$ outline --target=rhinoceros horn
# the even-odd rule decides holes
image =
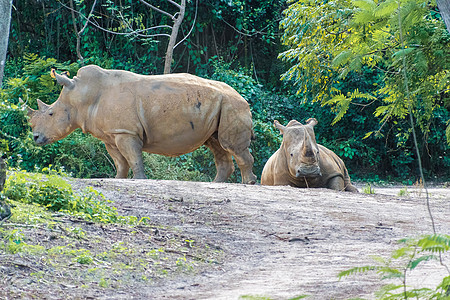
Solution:
[[[62,75],[57,74],[54,68],[51,71],[51,76],[56,79],[56,80],[58,83],[59,84],[70,89],[72,89],[73,88],[75,84],[74,80],[67,77],[68,72],[63,72]]]
[[[32,117],[32,115],[37,111],[31,108],[27,105],[26,108],[27,115],[28,117]]]
[[[45,103],[38,99],[37,100],[39,110],[44,111],[47,109],[48,109],[49,105],[45,104]]]
[[[282,135],[286,127],[280,124],[278,120],[275,120],[274,123],[274,127],[275,127],[280,130],[280,131]]]

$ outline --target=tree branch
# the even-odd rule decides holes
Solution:
[[[198,0],[196,0],[196,6],[194,19],[193,24],[190,30],[186,36],[173,47],[174,50],[179,44],[180,44],[187,39],[193,30],[196,22],[197,17],[198,5]]]
[[[140,2],[154,10],[169,17],[173,20],[175,21],[175,19],[176,19],[174,15],[172,15],[169,13],[156,7],[149,3],[143,0],[139,0]],[[175,3],[178,7],[179,5]],[[171,2],[173,2],[172,0]]]
[[[83,27],[79,32],[78,34],[82,34],[83,32],[86,28],[89,23],[90,22],[88,22],[90,18],[93,14],[93,12],[97,2],[97,0],[94,0],[94,2],[92,6],[91,10],[88,15],[87,20],[88,20]]]
[[[135,30],[135,31],[127,33],[111,31],[101,26],[95,22],[85,16],[79,12],[69,7],[61,2],[58,3],[67,9],[68,9],[77,13],[89,23],[98,29],[102,30],[102,31],[116,35],[129,36],[135,34],[139,36],[140,37],[144,37],[144,38],[161,36],[170,37],[170,35],[168,34],[163,33],[159,34],[152,34],[150,35],[140,34],[140,32],[146,32],[144,31],[151,30],[161,28],[172,28],[171,26],[167,25],[161,25],[148,28],[139,30]]]
[[[182,6],[175,2],[176,1],[170,0],[166,0],[169,2],[174,5],[179,9],[181,10]]]

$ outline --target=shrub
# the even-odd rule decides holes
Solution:
[[[133,224],[137,223],[136,217],[125,217],[118,215],[117,209],[109,205],[111,201],[106,200],[104,196],[100,193],[91,188],[87,188],[78,194],[73,191],[71,185],[53,170],[48,168],[43,170],[50,173],[46,175],[38,173],[30,173],[23,171],[15,172],[7,179],[4,192],[5,196],[11,200],[26,203],[36,203],[52,211],[61,211],[96,222],[105,223],[116,223]]]

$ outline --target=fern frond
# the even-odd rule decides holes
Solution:
[[[389,296],[394,295],[393,292],[403,287],[403,285],[389,284],[382,286],[379,290],[375,292],[375,297],[376,295],[377,299],[387,299]]]
[[[392,257],[392,258],[397,259],[401,257],[404,257],[405,255],[409,255],[410,253],[414,251],[415,250],[411,247],[407,246],[408,247],[403,247],[398,249],[393,252]]]
[[[450,250],[450,236],[446,235],[438,234],[434,234],[436,235],[430,235],[426,236],[418,241],[418,246],[420,246],[421,247],[423,251],[429,251],[433,253],[440,252],[444,252]]]
[[[417,259],[414,260],[410,262],[409,263],[407,267],[408,269],[412,270],[418,266],[421,262],[426,261],[432,260],[438,258],[434,255],[425,255],[427,256],[422,256]]]
[[[332,62],[332,67],[339,67],[345,64],[350,60],[352,53],[350,50],[344,50],[335,57]]]
[[[397,269],[389,267],[379,267],[377,271],[377,273],[381,274],[382,275],[381,278],[382,280],[394,278],[403,278],[404,276],[403,272]]]
[[[370,22],[375,21],[375,18],[371,11],[361,10],[354,14],[352,19],[355,24],[359,24],[361,25],[365,24],[369,24]]]
[[[377,6],[374,11],[374,15],[379,18],[380,18],[392,15],[397,9],[398,5],[396,0],[386,0],[388,1],[381,2],[380,5]]]
[[[396,52],[392,55],[392,57],[401,58],[404,56],[405,56],[415,50],[414,48],[404,48],[406,49],[402,49]]]
[[[367,11],[372,11],[377,7],[376,3],[372,0],[355,0],[357,1],[353,1],[353,5],[356,7],[360,8]]]
[[[347,99],[345,95],[341,94],[337,94],[339,95],[336,95],[331,99],[323,103],[323,105],[333,105],[337,103],[339,103],[346,100]]]
[[[356,267],[343,271],[338,274],[338,278],[340,279],[344,277],[348,277],[348,276],[360,273],[365,273],[379,269],[379,267],[377,266],[365,266],[361,267]]]

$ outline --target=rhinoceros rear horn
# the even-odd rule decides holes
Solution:
[[[68,72],[64,72],[60,75],[56,73],[55,69],[52,69],[51,72],[51,77],[55,78],[58,83],[59,84],[70,89],[71,89],[74,87],[75,83],[73,79],[68,78]]]
[[[306,125],[314,126],[318,124],[318,121],[314,118],[310,118],[306,121]]]
[[[32,117],[32,115],[37,111],[31,108],[27,105],[26,106],[26,112],[28,117]]]
[[[47,109],[50,106],[46,104],[45,103],[38,99],[37,100],[39,110],[43,111]]]

